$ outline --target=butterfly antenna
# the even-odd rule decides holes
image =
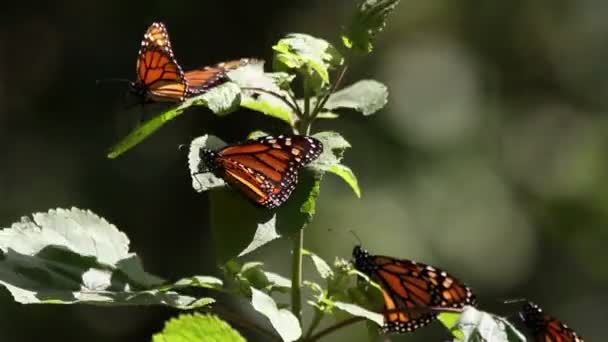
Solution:
[[[350,229],[352,230],[349,230],[349,231],[355,238],[358,242],[359,245],[362,245],[362,241],[359,237],[354,230]]]
[[[504,304],[514,304],[519,303],[526,302],[529,300],[526,298],[515,298],[513,299],[507,299],[500,301]]]

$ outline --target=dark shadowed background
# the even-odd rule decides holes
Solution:
[[[338,130],[354,145],[344,161],[357,173],[364,194],[359,201],[341,181],[330,175],[324,180],[315,222],[307,228],[306,246],[331,261],[335,256],[348,257],[356,241],[348,231],[353,229],[372,252],[415,259],[445,268],[471,285],[480,297],[482,307],[500,314],[514,315],[516,308],[499,304],[503,299],[527,296],[578,330],[589,341],[601,341],[608,336],[605,330],[608,276],[606,243],[608,239],[608,124],[606,110],[608,106],[608,2],[602,0],[402,1],[371,57],[355,59],[345,83],[371,77],[387,84],[391,93],[387,108],[371,118],[348,112],[342,120],[319,122],[314,130]],[[7,227],[23,215],[58,207],[86,207],[117,225],[131,240],[131,250],[141,256],[148,271],[168,279],[197,274],[217,274],[213,242],[207,222],[207,197],[193,192],[186,166],[186,152],[177,148],[199,135],[212,132],[228,141],[242,140],[249,131],[260,128],[276,134],[285,128],[281,123],[244,110],[219,119],[203,109],[191,109],[119,159],[107,160],[105,151],[157,107],[123,109],[124,85],[96,85],[94,80],[112,77],[134,78],[136,55],[145,29],[153,20],[165,22],[180,63],[189,68],[233,58],[255,56],[271,61],[271,45],[288,32],[304,32],[338,42],[339,27],[347,21],[355,7],[352,1],[80,1],[72,0],[27,6],[18,2],[2,5],[0,20],[0,226]],[[0,341],[147,341],[178,311],[160,307],[114,308],[15,304],[6,290],[0,290]],[[271,270],[289,276],[289,242],[279,240],[249,257],[265,261]],[[393,340],[414,341],[439,340],[447,335],[437,323],[417,333]],[[331,337],[327,341],[364,341],[362,325]]]

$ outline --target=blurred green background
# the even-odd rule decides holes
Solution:
[[[371,252],[414,259],[443,267],[472,286],[486,310],[513,316],[517,307],[499,304],[506,298],[528,297],[578,330],[588,341],[602,341],[606,336],[608,272],[606,242],[608,238],[607,134],[608,80],[608,2],[600,0],[402,1],[370,57],[355,59],[344,83],[371,77],[387,84],[391,93],[387,108],[372,118],[349,113],[340,120],[319,122],[314,130],[338,130],[354,145],[344,160],[358,175],[364,196],[359,201],[339,179],[329,175],[324,181],[315,222],[307,228],[306,246],[328,260],[338,256],[348,258],[356,241],[348,231],[354,230]],[[217,274],[212,237],[208,226],[207,197],[191,190],[185,151],[177,148],[199,135],[213,132],[228,141],[240,140],[254,128],[279,133],[283,124],[246,110],[221,119],[202,109],[193,109],[117,160],[105,159],[106,149],[129,132],[142,117],[152,116],[158,106],[123,110],[123,85],[96,86],[95,80],[110,77],[133,78],[137,51],[145,29],[155,19],[167,24],[178,60],[186,69],[246,55],[271,59],[271,45],[288,32],[305,32],[338,42],[339,29],[354,12],[353,1],[97,1],[62,1],[35,4],[5,3],[0,14],[0,226],[7,227],[23,215],[52,208],[76,206],[93,210],[125,231],[150,272],[169,279],[196,274]],[[161,307],[107,308],[84,306],[26,306],[15,304],[6,290],[0,290],[0,341],[146,341],[177,311]],[[289,276],[289,241],[273,242],[250,257],[265,261],[271,270]],[[419,332],[390,340],[417,341],[442,340],[447,335],[438,323]],[[365,341],[363,324],[328,337],[326,341]],[[262,340],[259,335],[244,333],[253,340]]]

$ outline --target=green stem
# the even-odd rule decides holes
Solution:
[[[292,311],[300,323],[301,325],[301,297],[302,275],[302,254],[304,235],[304,227],[301,227],[294,237],[293,241],[292,256],[292,276],[291,297]]]
[[[296,115],[300,116],[303,114],[302,113],[295,100],[288,92],[289,99],[275,92],[267,90],[262,88],[252,87],[243,87],[242,90],[246,90],[255,91],[268,94],[273,96],[279,99],[289,107]],[[292,101],[291,103],[289,100],[290,98]]]
[[[312,118],[314,119],[320,111],[321,111],[331,95],[332,94],[336,91],[348,69],[348,65],[346,64],[345,64],[340,72],[340,73],[337,79],[327,94],[320,100],[317,103],[311,114]]]
[[[304,114],[307,118],[311,116],[310,107],[310,99],[311,101],[310,93],[310,89],[308,85],[308,78],[304,77],[302,82],[304,97]]]
[[[308,340],[316,328],[317,328],[321,321],[324,315],[323,311],[316,309],[311,323],[308,329],[308,330],[304,336],[304,341]]]

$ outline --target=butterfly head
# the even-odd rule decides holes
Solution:
[[[522,309],[520,312],[520,317],[525,324],[532,328],[541,328],[543,325],[543,310],[536,304],[530,301],[529,301],[524,304]]]
[[[374,263],[368,251],[360,246],[361,245],[356,245],[353,249],[352,253],[354,260],[354,265],[356,269],[364,273],[371,273],[378,267]]]
[[[217,155],[215,151],[208,149],[201,149],[199,153],[200,162],[198,166],[199,172],[212,172],[218,168],[216,161]]]

